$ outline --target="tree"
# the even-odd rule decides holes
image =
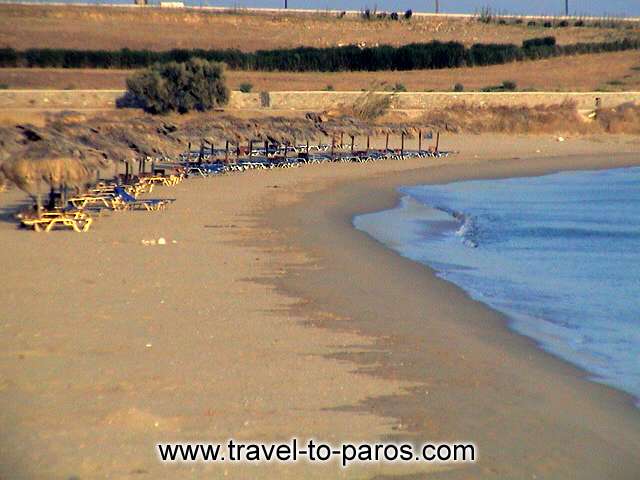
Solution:
[[[127,79],[128,90],[134,97],[140,101],[144,109],[155,114],[176,111],[180,113],[185,113],[192,110],[204,111],[227,103],[229,98],[229,91],[226,85],[223,64],[197,58],[193,58],[183,63],[172,62],[156,65]]]

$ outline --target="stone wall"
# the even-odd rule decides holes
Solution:
[[[566,101],[575,101],[579,110],[590,110],[595,109],[597,98],[603,107],[612,107],[629,102],[640,102],[640,92],[587,92],[569,93],[547,92],[515,92],[481,93],[476,92],[448,93],[407,92],[394,94],[394,108],[401,110],[424,110],[444,107],[462,102],[485,105],[504,106],[524,105],[528,106],[557,104]],[[123,96],[125,91],[115,90],[0,90],[0,109],[112,109]],[[352,104],[362,92],[288,92],[250,93],[232,92],[228,110],[275,110],[316,111],[329,110]]]

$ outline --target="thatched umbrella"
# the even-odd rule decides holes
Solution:
[[[42,189],[44,183],[52,188],[61,187],[78,187],[89,181],[93,173],[103,159],[102,155],[98,151],[81,146],[54,132],[29,126],[17,126],[16,130],[17,134],[12,145],[5,151],[10,151],[11,158],[2,162],[0,169],[5,177],[30,195],[35,201],[38,213],[42,207]]]

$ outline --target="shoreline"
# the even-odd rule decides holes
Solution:
[[[16,230],[7,213],[21,198],[16,191],[2,194],[0,233],[5,286],[0,292],[4,322],[0,324],[0,427],[13,442],[0,447],[0,472],[14,478],[125,477],[139,472],[158,478],[185,476],[188,466],[160,464],[150,445],[165,441],[286,440],[294,436],[333,442],[406,438],[417,441],[475,441],[480,461],[472,467],[452,467],[438,475],[432,465],[386,465],[340,470],[309,465],[197,465],[191,474],[260,478],[356,478],[429,472],[429,478],[529,478],[531,474],[553,478],[635,478],[640,462],[634,455],[640,448],[640,416],[628,397],[614,389],[582,379],[578,369],[539,350],[532,341],[510,331],[498,315],[420,265],[393,253],[352,226],[352,215],[392,207],[399,197],[393,186],[483,175],[513,176],[518,172],[640,164],[635,137],[575,138],[559,144],[554,137],[484,136],[447,137],[443,148],[467,152],[454,157],[357,164],[319,164],[297,169],[254,171],[154,189],[153,197],[175,197],[179,200],[163,213],[106,213],[87,234],[62,233],[38,234]],[[167,246],[144,246],[140,240],[166,237]]]
[[[447,279],[447,273],[451,273],[445,259],[418,260],[405,253],[402,247],[406,247],[406,241],[392,234],[384,233],[381,229],[395,228],[395,221],[407,223],[397,217],[407,215],[407,201],[415,203],[419,209],[426,208],[445,214],[446,225],[435,227],[431,224],[436,221],[429,215],[427,219],[430,224],[428,236],[440,236],[446,231],[449,235],[458,234],[470,213],[466,210],[454,210],[445,206],[439,207],[432,203],[424,203],[414,197],[412,193],[403,191],[403,186],[399,186],[395,189],[398,194],[398,202],[392,208],[362,215],[356,215],[353,219],[354,228],[365,233],[385,247],[414,262],[428,267],[433,275],[445,280],[461,289],[473,300],[479,301],[505,318],[505,324],[510,330],[532,340],[538,349],[560,360],[568,363],[580,370],[588,381],[610,387],[626,395],[630,395],[634,405],[640,410],[640,392],[635,393],[615,384],[612,377],[598,373],[587,366],[583,365],[575,358],[579,354],[570,348],[565,339],[561,341],[544,337],[545,333],[537,327],[526,329],[518,325],[524,314],[525,318],[530,314],[525,310],[509,313],[501,310],[483,298],[484,294],[477,286],[473,288],[468,284]],[[590,174],[603,171],[612,172],[626,172],[630,169],[638,169],[637,165],[625,167],[608,167],[601,169],[562,170],[558,172],[545,173],[531,177],[526,175],[509,177],[505,179],[483,179],[479,181],[499,182],[503,180],[511,180],[552,176],[558,173],[575,175],[579,173]],[[409,221],[413,223],[419,222],[420,217],[413,215]],[[502,300],[512,301],[516,299],[504,296]],[[374,215],[374,220],[367,219],[368,215]],[[471,202],[467,207],[472,208],[475,204]],[[442,262],[442,266],[433,265],[435,263]],[[457,242],[464,243],[458,237]],[[478,179],[464,181],[471,182]],[[364,222],[357,222],[360,218]],[[454,180],[453,184],[460,183]],[[473,247],[477,246],[474,240]]]
[[[408,288],[418,285],[433,289],[457,305],[446,312],[461,327],[470,328],[486,342],[496,342],[488,337],[497,336],[506,341],[504,345],[491,345],[512,360],[535,365],[535,373],[541,370],[551,378],[558,389],[570,388],[571,392],[590,399],[581,407],[592,412],[614,408],[615,412],[607,412],[621,427],[629,421],[635,430],[633,436],[636,446],[640,445],[640,416],[633,396],[615,388],[589,379],[591,373],[542,349],[535,340],[510,329],[507,316],[472,298],[461,288],[436,276],[435,270],[401,256],[353,226],[352,220],[355,216],[396,207],[402,195],[397,190],[398,186],[479,179],[537,176],[558,171],[604,169],[637,165],[637,157],[618,158],[613,161],[594,156],[590,158],[563,157],[526,160],[537,165],[527,165],[523,162],[498,160],[477,166],[477,171],[461,175],[454,167],[437,167],[438,172],[413,173],[410,178],[406,172],[394,174],[392,178],[360,180],[356,183],[331,185],[331,200],[327,201],[325,192],[319,191],[306,195],[293,209],[296,231],[312,229],[315,235],[331,229],[332,236],[338,231],[340,242],[333,242],[331,236],[319,237],[309,233],[297,242],[300,248],[312,251],[319,257],[318,267],[322,272],[331,268],[332,278],[337,284],[346,284],[345,275],[356,283],[379,274],[381,283],[392,282],[374,268],[367,268],[365,276],[355,271],[353,263],[346,260],[348,256],[363,261],[368,256],[378,269],[387,268],[409,275],[410,281],[405,281],[407,296],[417,295]],[[323,288],[315,273],[297,269],[276,283],[287,294],[315,300],[318,307],[327,308],[326,298],[335,302],[336,315],[353,319],[345,322],[326,322],[322,325],[332,329],[351,331],[384,339],[400,334],[401,340],[382,343],[389,357],[402,357],[402,364],[417,365],[419,355],[405,352],[406,347],[420,341],[411,339],[411,329],[421,328],[419,324],[410,322],[398,330],[381,318],[368,323],[366,315],[376,316],[373,307],[358,308],[336,290]],[[412,388],[406,399],[401,395],[377,401],[373,398],[362,408],[400,419],[400,429],[391,438],[434,439],[420,422],[426,415],[422,406],[417,404],[425,398]],[[343,358],[351,360],[369,375],[396,380],[433,384],[433,374],[424,375],[418,371],[404,372],[378,352],[370,352],[370,358],[363,361],[363,354],[344,354]],[[603,469],[598,471],[596,457],[591,454],[580,458],[565,458],[553,466],[554,478],[570,478],[579,471],[580,478],[632,478],[638,466],[632,464],[626,472]],[[486,469],[487,465],[456,470],[462,478],[471,473],[494,478],[518,478],[526,472],[536,471],[532,464],[517,465],[524,459],[515,460],[515,454],[498,461],[493,473]],[[276,212],[265,222],[282,230],[291,226],[292,206],[284,212]],[[530,447],[547,450],[541,443],[554,443],[551,425],[538,426],[540,437],[531,441]],[[397,304],[397,312],[387,309],[385,313],[395,320],[406,309]],[[476,319],[471,321],[461,318],[456,309],[466,315],[484,318],[481,326]],[[449,398],[441,404],[449,406],[458,403],[475,406],[459,399]],[[324,219],[317,227],[304,220],[311,216]],[[341,273],[328,265],[337,262],[349,273]],[[331,206],[308,209],[309,205],[321,205],[323,197]],[[347,251],[344,255],[335,255],[338,243]],[[449,430],[450,434],[466,427],[463,423]],[[318,246],[318,237],[333,246]],[[442,478],[458,478],[455,473],[450,472]],[[501,385],[501,395],[510,395],[505,390],[505,385]],[[393,282],[403,282],[397,275],[393,275]],[[448,326],[439,321],[438,327],[445,330]],[[482,442],[478,442],[479,453],[483,454]],[[543,389],[552,398],[557,393]],[[354,297],[351,302],[357,304],[363,301]],[[305,313],[309,315],[314,307],[307,307]],[[565,405],[569,409],[581,409],[574,405]],[[566,449],[568,444],[564,443],[556,449]],[[447,431],[446,427],[440,426],[437,431]],[[445,434],[439,440],[452,439]],[[503,429],[502,435],[514,434]],[[509,449],[509,441],[501,447]],[[632,455],[633,446],[627,453]]]

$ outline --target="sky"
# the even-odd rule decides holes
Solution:
[[[564,15],[565,0],[439,0],[441,13],[475,13],[487,7],[499,13],[530,15]],[[416,12],[434,12],[435,0],[288,0],[289,8],[299,8],[321,10],[327,9],[336,10],[363,10],[367,8],[385,11],[403,11],[410,9]],[[570,15],[593,16],[629,16],[640,17],[640,0],[569,0],[569,11]],[[282,8],[285,0],[183,0],[186,5],[194,5],[237,7],[259,7]],[[133,0],[38,0],[42,3],[47,3],[51,1],[71,3],[133,3]],[[151,3],[158,3],[160,0],[150,0]]]
[[[532,1],[516,0],[439,0],[441,12],[458,13],[474,13],[486,6],[501,12],[516,14],[556,15],[564,14],[565,0],[536,0]],[[434,12],[435,0],[288,0],[289,8],[299,8],[345,10],[361,10],[367,7],[372,9],[377,6],[377,10],[398,11],[403,11],[410,8],[414,11]],[[618,16],[640,16],[640,0],[569,0],[569,14],[601,16],[607,15]],[[218,2],[210,0],[188,0],[184,3],[246,7],[280,7],[284,6],[284,0],[233,0]]]

